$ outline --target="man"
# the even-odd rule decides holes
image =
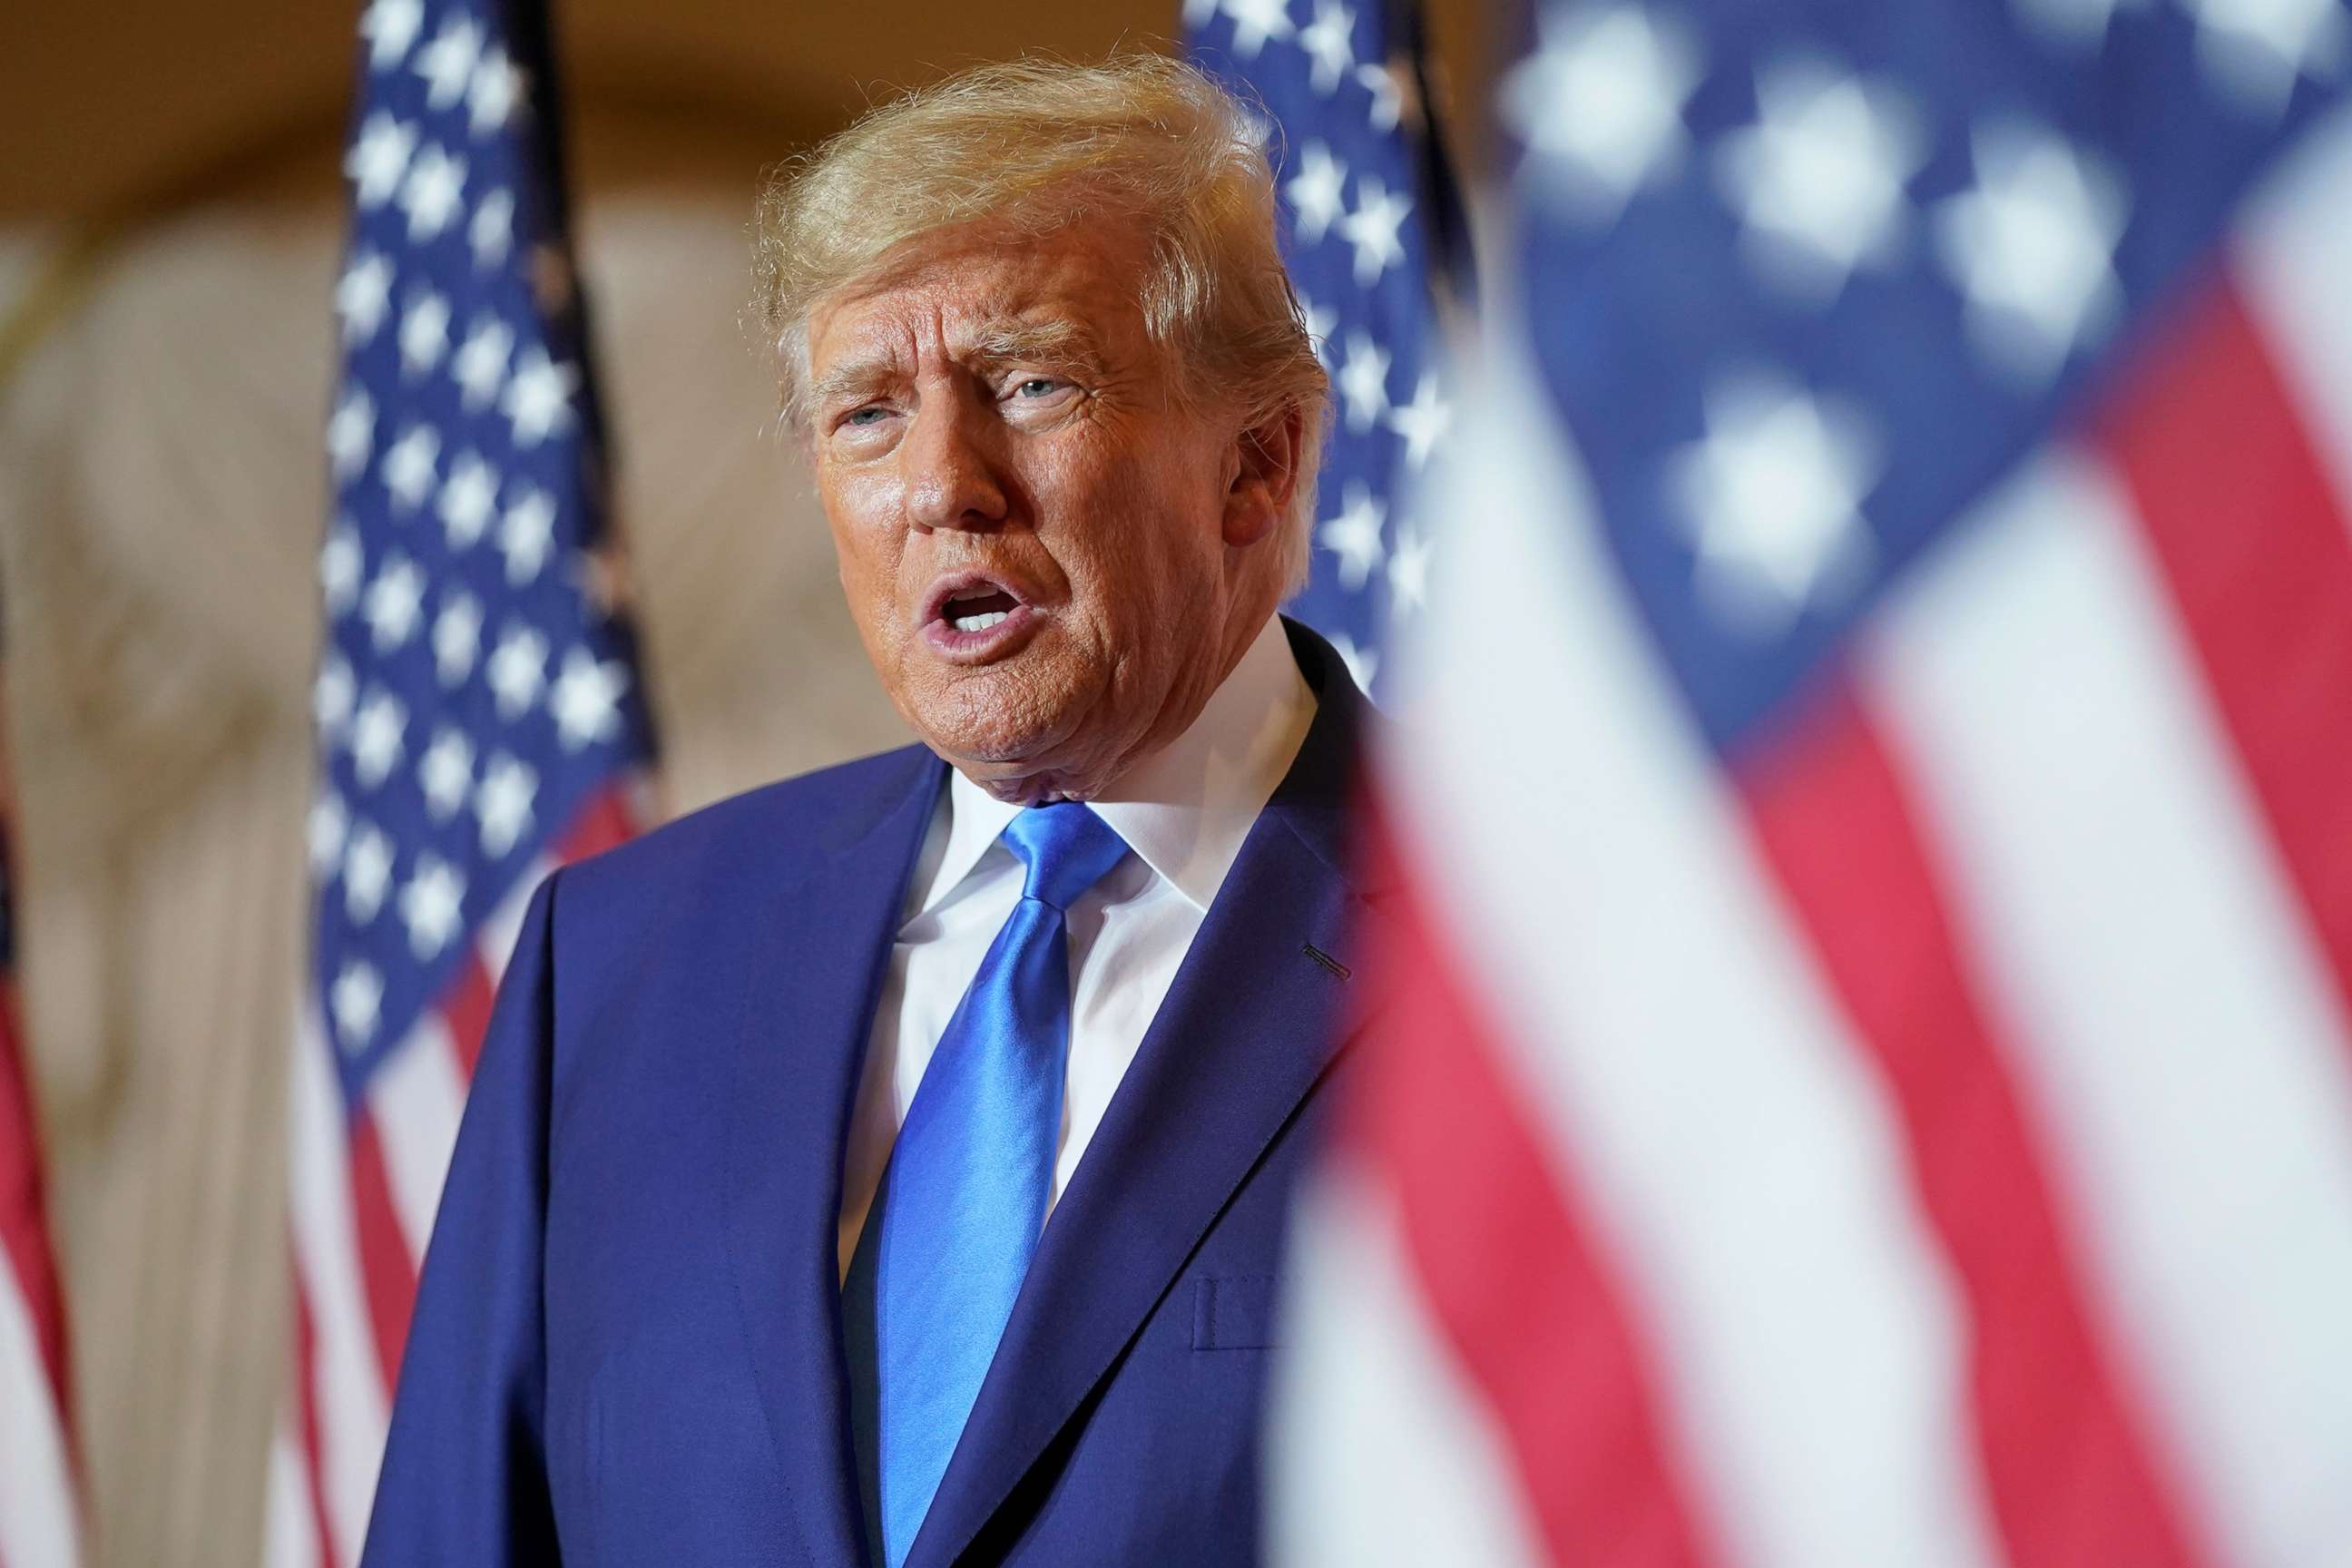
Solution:
[[[1187,66],[1144,57],[1088,68],[1024,64],[975,71],[877,111],[781,177],[761,204],[760,313],[830,520],[849,604],[875,667],[923,744],[751,793],[551,879],[532,901],[484,1051],[422,1283],[367,1551],[367,1563],[1225,1563],[1255,1559],[1257,1430],[1286,1218],[1347,1010],[1349,932],[1365,912],[1344,846],[1343,809],[1365,708],[1330,647],[1274,612],[1303,574],[1326,384],[1278,260],[1264,149],[1241,107]]]

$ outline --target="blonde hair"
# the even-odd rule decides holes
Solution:
[[[986,218],[1034,235],[1107,214],[1142,223],[1152,243],[1139,297],[1148,334],[1177,358],[1179,388],[1192,406],[1233,407],[1251,430],[1295,407],[1303,422],[1297,482],[1284,542],[1285,585],[1295,588],[1306,576],[1329,386],[1276,247],[1275,184],[1266,153],[1270,124],[1197,68],[1158,54],[1132,53],[1086,65],[1034,59],[982,66],[897,98],[765,177],[755,224],[753,318],[774,356],[784,413],[797,425],[806,417],[809,310],[821,298],[872,271],[892,247],[926,232]]]

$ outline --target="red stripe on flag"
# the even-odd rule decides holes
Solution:
[[[16,1026],[17,1013],[13,984],[0,979],[0,1247],[24,1300],[47,1378],[56,1399],[59,1426],[72,1441],[68,1423],[68,1367],[61,1293],[46,1213],[38,1137]]]
[[[495,998],[495,990],[487,966],[478,951],[470,948],[440,1008],[463,1079],[469,1085],[484,1042]]]
[[[352,1119],[349,1143],[349,1166],[355,1236],[369,1314],[387,1394],[397,1388],[399,1364],[412,1313],[418,1276],[418,1263],[411,1253],[393,1200],[378,1131],[372,1115],[363,1110]]]
[[[1969,980],[1896,769],[1848,689],[1833,688],[1739,766],[1740,782],[1760,841],[1890,1089],[1902,1119],[1920,1197],[1955,1267],[1970,1312],[1971,1405],[1993,1509],[2015,1568],[2064,1568],[2095,1562],[2163,1568],[2200,1560],[2150,1461],[2142,1422],[2095,1339],[2035,1136]]]
[[[566,865],[619,846],[635,835],[621,781],[612,781],[595,791],[551,845],[558,863]]]
[[[2214,285],[2142,354],[2103,408],[2097,433],[2121,471],[2231,737],[2326,955],[2343,1002],[2352,1009],[2352,533],[2298,407],[2246,308],[2231,287]]]
[[[318,1391],[322,1373],[319,1366],[316,1330],[309,1292],[297,1268],[294,1296],[297,1367],[296,1381],[305,1488],[317,1542],[317,1562],[320,1568],[340,1568],[324,1486],[323,1427]]]
[[[1373,1173],[1396,1195],[1408,1257],[1453,1351],[1501,1426],[1517,1466],[1517,1482],[1556,1561],[1627,1568],[1679,1568],[1714,1560],[1674,1474],[1652,1397],[1647,1359],[1570,1193],[1497,1064],[1495,1042],[1421,906],[1412,902],[1375,930],[1368,971],[1385,977],[1384,1011],[1370,1031],[1350,1130]]]

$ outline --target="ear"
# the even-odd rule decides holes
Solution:
[[[1224,542],[1231,548],[1253,545],[1276,531],[1292,502],[1300,469],[1305,431],[1304,413],[1294,404],[1237,435],[1233,477],[1225,495],[1222,527]]]

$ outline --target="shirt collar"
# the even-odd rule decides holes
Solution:
[[[1140,858],[1205,913],[1261,811],[1296,757],[1316,712],[1316,699],[1298,668],[1277,616],[1268,621],[1188,729],[1173,742],[1134,765],[1091,805]],[[932,910],[974,870],[1021,807],[1000,801],[952,769],[942,805],[949,817],[945,847],[916,913]]]

